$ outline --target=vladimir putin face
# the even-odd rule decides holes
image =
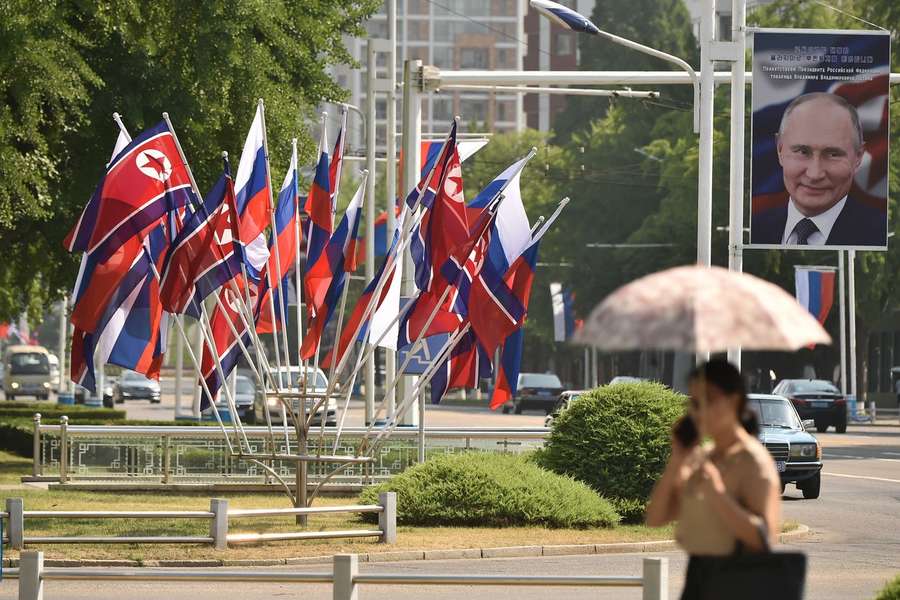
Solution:
[[[860,166],[863,153],[862,141],[854,119],[848,109],[824,95],[798,104],[787,111],[778,137],[777,150],[779,161],[782,167],[785,187],[801,213],[808,217],[813,217],[826,211],[848,194],[854,177]]]

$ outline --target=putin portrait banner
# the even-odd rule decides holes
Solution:
[[[806,30],[759,30],[753,34],[751,205],[750,216],[750,246],[765,248],[882,250],[887,248],[890,40],[889,32]]]

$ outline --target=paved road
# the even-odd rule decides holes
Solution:
[[[487,406],[488,400],[484,399],[481,404],[472,406],[426,405],[426,426],[479,426],[484,427],[499,426],[522,427],[543,425],[544,417],[543,412],[529,411],[521,415],[510,414],[505,415],[500,411],[490,411]],[[175,412],[174,381],[163,377],[161,384],[162,393],[160,404],[152,404],[148,401],[130,401],[116,406],[126,410],[128,419],[149,420],[173,420]],[[362,426],[364,417],[364,406],[362,401],[352,400],[346,422],[347,426]],[[192,397],[186,387],[182,402],[187,411]]]
[[[900,572],[900,427],[852,427],[848,435],[822,434],[826,463],[822,497],[815,501],[804,500],[794,487],[789,485],[784,498],[784,517],[811,526],[813,536],[790,547],[808,553],[810,568],[806,598],[817,600],[871,599],[884,581]],[[435,561],[362,565],[362,571],[386,572],[639,575],[642,554],[626,555],[450,561]],[[638,590],[526,589],[439,587],[432,588],[372,586],[362,589],[361,600],[459,599],[476,600],[533,600],[564,596],[568,599],[640,599]],[[160,597],[196,600],[220,600],[238,593],[249,600],[258,598],[303,597],[312,600],[332,598],[326,586],[193,583],[184,582],[175,584],[134,583],[128,586],[127,598],[156,600]],[[45,599],[116,600],[122,597],[121,586],[109,583],[51,582],[46,586]],[[671,598],[678,598],[685,561],[679,552],[661,553],[670,560]],[[16,585],[12,582],[0,583],[0,600],[15,599]],[[445,410],[447,414],[479,415],[476,411]],[[305,571],[327,570],[324,566],[298,569]]]

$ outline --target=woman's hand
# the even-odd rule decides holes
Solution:
[[[722,496],[726,494],[726,488],[720,472],[718,468],[708,459],[704,461],[699,470],[704,491],[710,494],[715,495]]]

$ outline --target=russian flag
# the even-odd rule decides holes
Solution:
[[[234,192],[238,214],[240,219],[240,235],[246,246],[246,262],[251,276],[257,276],[268,260],[268,250],[264,230],[271,224],[269,180],[268,163],[265,151],[265,138],[263,106],[260,102],[247,135],[234,181]]]
[[[95,332],[88,332],[76,326],[73,333],[71,369],[71,379],[92,392],[96,391],[94,371],[94,353],[99,349],[99,365],[114,364],[157,379],[165,350],[165,338],[168,316],[163,310],[159,296],[159,284],[151,266],[151,259],[158,265],[167,243],[166,234],[162,226],[158,226],[148,237],[149,254],[143,250],[129,268],[101,315]]]
[[[307,265],[315,265],[328,243],[332,232],[332,220],[329,165],[329,158],[327,148],[327,132],[323,126],[319,146],[319,159],[316,167],[315,176],[308,194],[305,208],[309,218],[307,244]],[[310,320],[314,317],[316,308],[315,303],[309,301],[313,296],[312,282],[309,269],[304,277],[304,296],[307,300],[307,311]]]
[[[835,270],[816,267],[795,266],[796,299],[803,306],[823,325],[833,305],[835,284]]]
[[[354,261],[350,253],[355,253],[355,242],[361,217],[367,174],[363,178],[341,221],[318,260],[309,267],[306,276],[308,294],[306,298],[307,305],[313,305],[315,313],[310,322],[301,347],[301,358],[306,359],[312,358],[319,343],[326,324],[337,307],[346,282],[347,267]]]
[[[142,133],[124,148],[108,166],[106,172],[75,226],[64,239],[64,246],[70,252],[82,251],[94,255],[97,261],[104,262],[133,237],[146,235],[169,211],[182,207],[191,201],[191,185],[187,167],[181,159],[173,134],[164,121]]]
[[[554,342],[563,342],[569,340],[574,333],[576,325],[574,314],[574,292],[570,289],[563,286],[562,284],[554,282],[549,285],[550,290],[551,302],[554,326]]]

